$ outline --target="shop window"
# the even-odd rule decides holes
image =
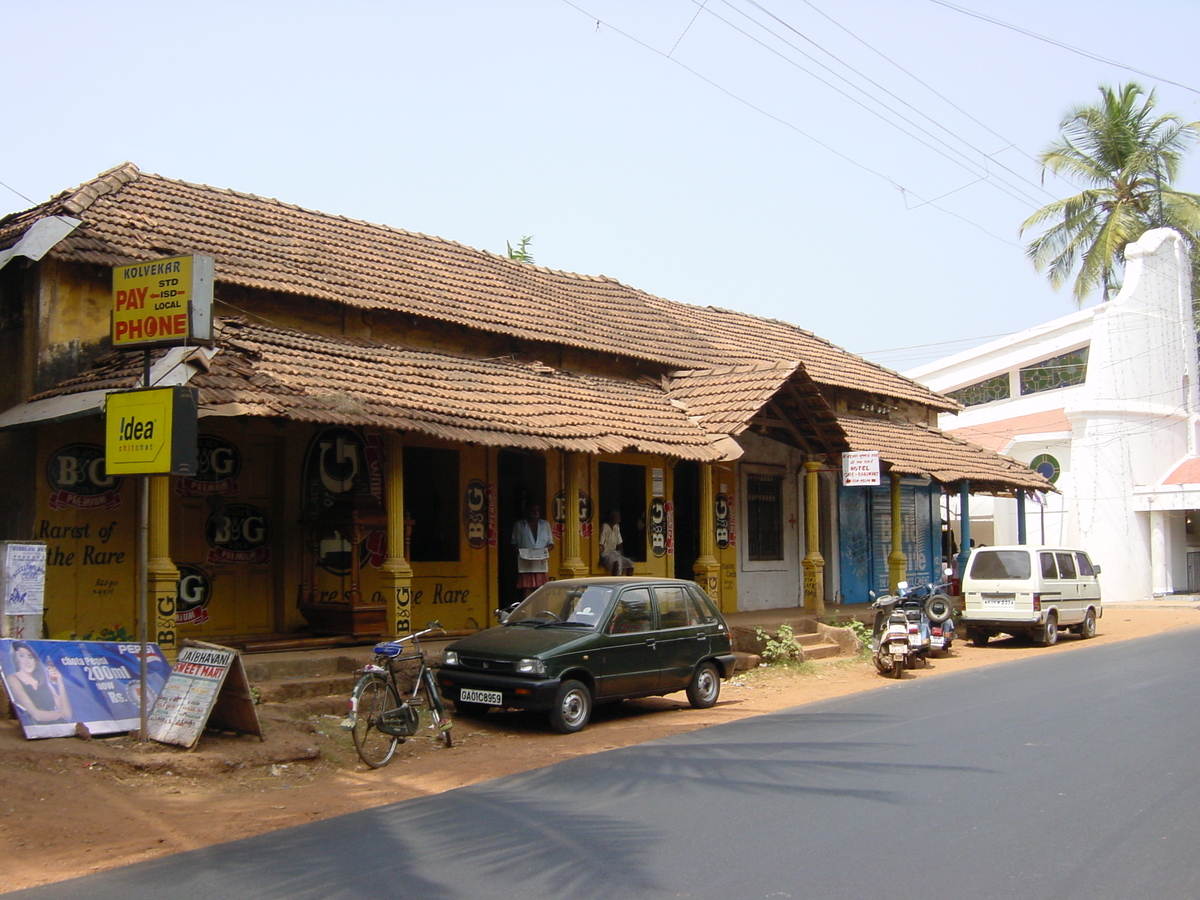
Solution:
[[[747,473],[746,480],[746,535],[749,561],[770,561],[783,559],[782,523],[783,519],[783,476]]]
[[[1008,373],[1004,373],[974,384],[952,391],[947,392],[947,396],[959,402],[965,407],[969,407],[999,400],[1009,399],[1011,395],[1011,380]]]
[[[403,454],[405,517],[411,524],[410,560],[414,562],[458,561],[460,557],[460,531],[459,454],[456,450],[405,446]]]
[[[1067,353],[1024,367],[1020,371],[1020,394],[1025,395],[1067,387],[1085,383],[1089,348],[1084,347],[1077,350]]]

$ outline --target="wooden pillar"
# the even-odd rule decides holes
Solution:
[[[821,614],[825,612],[824,599],[824,568],[825,562],[819,548],[819,487],[818,474],[821,464],[816,461],[806,461],[804,465],[805,477],[805,531],[806,553],[802,562],[804,591],[804,610],[812,614]]]
[[[573,578],[586,576],[589,571],[580,554],[580,493],[583,477],[581,470],[586,463],[585,457],[579,453],[564,453],[562,455],[562,463],[565,472],[564,499],[564,530],[560,552],[559,578]]]
[[[719,593],[719,581],[720,565],[715,555],[716,549],[716,526],[715,495],[713,487],[713,467],[709,464],[703,464],[700,474],[699,533],[699,555],[694,564],[694,579],[722,609]]]
[[[394,637],[412,632],[411,613],[411,590],[413,571],[406,557],[406,533],[403,472],[403,442],[398,432],[387,432],[385,488],[387,555],[381,569],[387,603],[385,634]]]
[[[906,579],[907,558],[902,549],[902,532],[903,528],[900,483],[899,473],[891,472],[890,478],[891,520],[891,551],[888,558],[889,582],[889,591],[894,594],[898,591],[898,583]]]
[[[170,477],[165,475],[146,476],[149,492],[149,521],[146,571],[148,599],[152,607],[148,616],[150,640],[158,645],[168,660],[174,662],[177,652],[176,602],[179,573],[170,556]]]

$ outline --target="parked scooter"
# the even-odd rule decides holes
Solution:
[[[874,663],[879,673],[897,678],[901,678],[905,667],[911,667],[912,651],[908,618],[900,605],[901,597],[890,595],[873,599],[871,607],[876,610],[872,635],[871,648]]]
[[[924,664],[929,656],[937,657],[948,654],[955,637],[952,602],[947,592],[950,585],[949,578],[953,571],[947,568],[944,573],[946,579],[942,582],[911,587],[905,582],[898,583],[900,604],[909,622],[910,641],[914,646],[913,659]]]

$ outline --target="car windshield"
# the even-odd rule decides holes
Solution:
[[[505,625],[528,624],[544,625],[555,624],[565,624],[578,627],[594,627],[603,620],[614,591],[611,585],[568,586],[555,582],[551,582],[538,589],[516,607],[505,621]]]
[[[1028,551],[1020,550],[981,550],[976,552],[970,568],[969,577],[982,580],[1023,580],[1029,578],[1031,572],[1030,555]]]

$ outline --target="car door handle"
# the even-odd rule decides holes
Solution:
[[[650,638],[646,640],[647,646],[651,649],[655,648],[657,642],[656,639]]]
[[[696,639],[699,641],[706,641],[708,636],[705,633],[701,632],[696,635]]]

